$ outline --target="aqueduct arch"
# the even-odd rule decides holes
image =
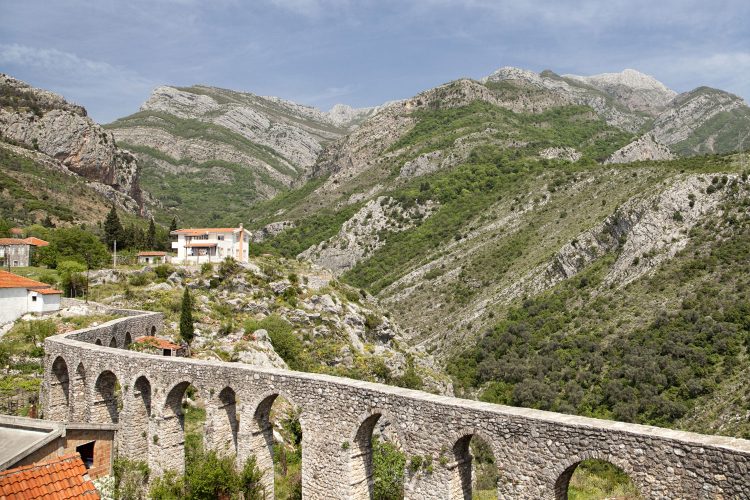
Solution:
[[[238,451],[239,416],[238,411],[238,398],[236,393],[231,387],[226,386],[217,395],[212,397],[207,403],[206,428],[206,445],[210,448],[215,450],[222,455],[236,455]]]
[[[97,377],[94,387],[92,403],[90,410],[90,421],[97,423],[118,423],[120,410],[122,405],[121,391],[119,382],[116,375],[111,370],[104,370]]]
[[[447,498],[454,500],[472,500],[474,492],[474,486],[473,482],[475,475],[475,470],[474,457],[471,450],[472,439],[478,439],[489,446],[494,460],[498,459],[489,444],[491,441],[480,433],[473,431],[468,431],[455,440],[452,446],[450,454],[451,458],[447,466],[450,472],[450,490]]]
[[[45,413],[50,420],[67,420],[69,413],[69,399],[70,379],[68,370],[68,366],[63,357],[59,356],[54,359],[51,368],[51,374],[49,386],[47,409]]]
[[[559,473],[555,481],[554,494],[556,500],[568,500],[568,496],[570,481],[575,471],[581,463],[587,460],[597,460],[611,464],[618,468],[626,474],[635,485],[639,491],[643,491],[642,485],[637,484],[636,475],[627,460],[610,455],[601,454],[595,451],[591,451],[575,455],[568,460],[564,462],[564,467],[560,473],[560,468],[556,469]]]
[[[371,435],[382,420],[391,422],[406,457],[432,457],[432,469],[410,473],[404,489],[407,498],[427,500],[465,497],[466,453],[471,435],[482,435],[494,452],[496,463],[502,465],[503,480],[498,487],[501,498],[536,499],[562,498],[577,464],[591,458],[609,461],[627,473],[645,498],[750,498],[750,441],[517,408],[482,403],[324,375],[254,367],[236,363],[155,356],[140,352],[97,345],[97,339],[115,337],[122,343],[127,331],[149,331],[160,328],[162,317],[157,313],[120,311],[125,317],[96,326],[45,339],[45,375],[42,396],[43,412],[50,419],[80,418],[81,393],[85,399],[83,418],[91,422],[119,420],[122,455],[140,460],[147,454],[154,478],[167,469],[184,470],[184,419],[181,402],[188,385],[194,385],[211,410],[208,425],[211,446],[227,442],[243,460],[253,453],[259,465],[266,464],[267,480],[273,481],[271,406],[281,396],[303,410],[302,490],[305,499],[350,498],[371,498]],[[122,384],[122,412],[116,396],[118,381]]]

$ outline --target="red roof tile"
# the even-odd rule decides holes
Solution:
[[[136,342],[140,343],[153,344],[157,346],[162,349],[169,349],[176,350],[181,348],[181,346],[164,339],[153,336],[143,336],[136,339]]]
[[[62,291],[56,289],[50,288],[44,288],[42,289],[35,289],[36,292],[43,295],[47,295],[62,294]]]
[[[165,256],[167,252],[161,251],[140,251],[137,256]]]
[[[16,288],[39,289],[51,288],[49,284],[37,281],[27,278],[5,271],[0,270],[0,288]]]
[[[5,470],[0,472],[0,498],[33,500],[58,498],[63,500],[80,498],[99,499],[99,494],[87,475],[87,471],[78,453],[72,453],[44,462],[32,465]]]
[[[34,237],[30,237],[22,239],[16,238],[0,238],[0,246],[19,245],[27,245],[43,247],[50,245],[47,241]]]

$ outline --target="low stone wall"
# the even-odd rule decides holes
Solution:
[[[483,403],[331,376],[253,367],[241,364],[156,356],[122,349],[125,333],[159,330],[161,314],[143,313],[94,327],[47,339],[43,407],[48,418],[75,418],[90,422],[119,422],[119,452],[132,458],[147,459],[155,475],[167,469],[184,470],[184,424],[181,403],[187,387],[193,385],[206,403],[205,443],[217,449],[236,454],[240,461],[253,454],[266,472],[267,491],[272,491],[272,428],[268,418],[272,402],[280,395],[301,409],[303,497],[312,499],[371,498],[371,433],[378,422],[389,421],[408,460],[417,455],[432,465],[415,471],[407,469],[404,494],[410,499],[471,498],[471,460],[467,449],[470,436],[479,435],[491,445],[499,471],[498,498],[567,498],[567,483],[579,461],[593,457],[611,462],[626,471],[645,498],[720,499],[750,498],[750,441]],[[113,337],[117,348],[105,347]],[[114,395],[119,382],[121,396]]]

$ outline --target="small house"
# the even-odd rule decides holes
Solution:
[[[133,349],[148,353],[171,357],[187,357],[187,345],[180,345],[165,339],[154,336],[143,336],[135,339],[136,345],[131,347]]]
[[[62,291],[52,288],[49,284],[40,282],[5,271],[0,271],[0,324],[9,323],[28,313],[35,313],[40,314],[58,311],[61,306]]]
[[[137,260],[139,264],[163,264],[168,262],[168,257],[166,252],[160,251],[142,251],[137,254]]]
[[[50,244],[46,241],[35,237],[21,238],[13,237],[15,238],[0,238],[0,266],[7,267],[27,267],[31,265],[33,254],[37,248],[44,247]]]

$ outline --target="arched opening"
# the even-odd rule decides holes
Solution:
[[[184,473],[186,461],[189,460],[203,449],[204,426],[206,417],[205,405],[198,390],[186,380],[174,386],[167,395],[163,416],[158,435],[152,437],[152,442],[158,445],[161,451],[159,455],[163,461],[162,468],[176,470],[179,474]]]
[[[144,376],[139,376],[133,385],[131,413],[130,418],[130,429],[131,437],[128,447],[131,454],[131,458],[142,460],[144,457],[148,457],[149,445],[149,421],[151,414],[151,402],[152,394],[151,385],[148,379]]]
[[[129,348],[132,343],[132,337],[130,333],[131,332],[126,332],[125,338],[124,341],[124,347],[125,349],[129,349]]]
[[[397,436],[388,420],[380,413],[374,413],[363,420],[356,431],[351,444],[345,443],[349,448],[349,470],[350,498],[357,500],[362,500],[384,498],[404,498],[404,479],[405,459]]]
[[[85,367],[80,362],[74,374],[72,386],[72,397],[71,420],[75,422],[82,422],[86,421],[87,404],[86,397],[86,376]]]
[[[119,413],[122,407],[122,398],[120,385],[117,378],[113,372],[107,370],[99,374],[94,387],[94,399],[90,409],[90,421],[94,423],[117,423],[119,420]]]
[[[629,475],[619,467],[607,461],[596,459],[587,459],[575,463],[570,466],[560,475],[555,484],[555,496],[557,500],[566,500],[570,498],[583,498],[595,500],[614,498],[618,500],[639,500],[643,499]]]
[[[258,467],[263,473],[263,487],[267,498],[300,498],[302,493],[302,430],[299,418],[299,408],[287,399],[276,394],[265,397],[259,404],[254,414],[251,442],[251,452],[255,455]]]
[[[452,449],[453,461],[448,464],[448,468],[451,472],[451,480],[449,498],[453,500],[464,500],[497,498],[497,485],[499,477],[494,455],[491,447],[487,441],[475,434],[470,434],[462,437],[455,442]]]
[[[95,344],[101,346],[103,345],[101,340],[100,339],[96,339]]]
[[[118,347],[117,346],[117,341],[115,337],[112,337],[109,343],[109,347],[114,348]]]
[[[238,401],[235,391],[229,387],[225,387],[210,404],[207,412],[206,441],[208,447],[216,451],[221,455],[236,455],[237,451],[237,441],[239,426],[239,420],[237,412]]]
[[[52,364],[49,382],[49,386],[47,417],[51,420],[67,420],[69,413],[69,374],[67,365],[64,359],[58,356]]]
[[[156,334],[156,326],[152,326],[150,330],[150,334],[151,336],[155,336]]]

